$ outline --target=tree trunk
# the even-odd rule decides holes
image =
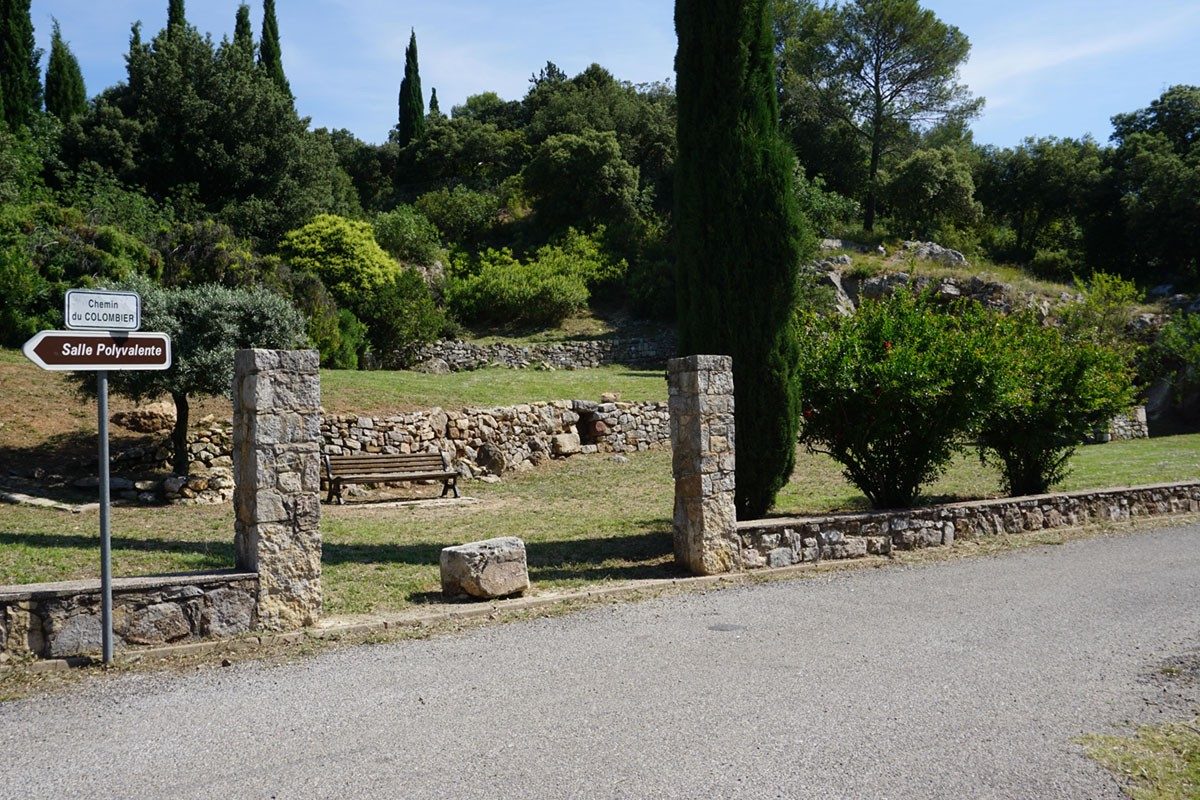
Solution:
[[[187,394],[171,393],[175,405],[177,418],[172,433],[173,456],[172,461],[172,471],[179,475],[187,475],[189,463],[187,435],[189,422],[189,407]]]
[[[875,227],[877,200],[877,179],[881,157],[882,117],[877,115],[873,125],[871,144],[871,152],[868,182],[868,191],[865,204],[864,215],[864,230],[871,233]]]

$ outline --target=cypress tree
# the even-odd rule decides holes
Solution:
[[[169,0],[167,26],[168,33],[175,31],[182,26],[186,25],[185,10],[185,5],[184,0]]]
[[[78,61],[62,38],[58,21],[54,19],[53,24],[50,55],[47,69],[45,87],[45,98],[46,110],[64,121],[82,113],[86,110],[87,100],[85,85]]]
[[[30,0],[0,0],[0,92],[4,99],[4,118],[11,130],[30,123],[42,107],[42,91],[39,65],[41,51],[35,47],[34,32],[30,14]]]
[[[800,262],[813,251],[813,239],[793,193],[794,156],[779,130],[772,33],[768,0],[677,0],[674,12],[679,45],[676,58],[678,117],[678,154],[676,166],[677,297],[680,353],[732,355],[738,448],[736,503],[739,519],[763,516],[793,470],[799,417],[798,394],[794,379],[798,355],[797,329],[792,321]]]
[[[250,7],[243,3],[238,6],[236,14],[233,43],[235,48],[240,52],[242,57],[252,63],[253,59],[254,45],[250,17]]]
[[[259,64],[265,68],[279,89],[290,98],[293,97],[282,63],[280,37],[276,15],[274,0],[264,0],[264,10],[261,39],[259,50]]]
[[[422,137],[425,127],[425,110],[420,81],[416,37],[413,29],[405,54],[405,69],[399,96],[399,122],[398,126],[399,142],[401,148]]]
[[[429,117],[440,117],[441,115],[440,106],[437,95],[436,87],[431,89],[431,94],[429,106]]]

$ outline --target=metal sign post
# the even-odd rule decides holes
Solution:
[[[141,298],[136,293],[83,290],[69,290],[64,302],[64,315],[69,331],[41,331],[23,345],[23,354],[42,369],[54,371],[95,371],[97,378],[97,404],[99,439],[98,468],[100,504],[102,657],[105,664],[111,663],[114,651],[110,513],[111,509],[108,403],[109,370],[167,370],[172,364],[171,339],[166,333],[136,332],[140,328]]]

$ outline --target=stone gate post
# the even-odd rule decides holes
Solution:
[[[234,416],[233,438],[235,526],[237,568],[258,573],[258,626],[268,630],[286,630],[314,624],[322,611],[321,568],[322,539],[319,526],[320,436],[320,386],[317,351],[237,350],[232,391]]]
[[[697,355],[668,361],[670,427],[675,487],[674,512],[674,547],[676,562],[701,575],[717,574],[740,569],[741,549],[736,527],[734,394],[731,357],[726,356]]]

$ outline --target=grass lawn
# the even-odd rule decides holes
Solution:
[[[1091,757],[1106,767],[1121,779],[1133,800],[1181,800],[1200,797],[1200,718],[1187,723],[1146,726],[1140,727],[1134,735],[1129,737],[1105,736],[1086,737],[1082,741]]]
[[[670,532],[672,493],[669,452],[637,453],[624,465],[600,455],[574,458],[508,477],[501,484],[468,483],[465,493],[479,502],[454,506],[383,508],[362,502],[323,508],[326,611],[334,616],[392,610],[436,598],[438,589],[438,552],[442,546],[501,535],[520,535],[527,543],[532,579],[540,589],[673,575]],[[116,508],[113,515],[114,569],[118,576],[228,567],[233,563],[231,507]],[[0,584],[64,580],[97,575],[98,515],[0,505]],[[1061,488],[1068,490],[1200,478],[1200,434],[1080,448],[1073,474]],[[801,453],[793,479],[780,497],[779,513],[798,514],[862,508],[866,504],[829,458]],[[963,499],[996,495],[996,475],[981,467],[976,458],[964,454],[930,491],[932,497]],[[402,497],[411,486],[396,491]]]

